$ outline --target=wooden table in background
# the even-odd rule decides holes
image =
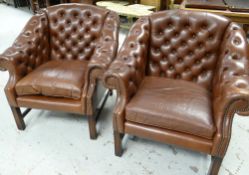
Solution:
[[[214,13],[216,14],[225,16],[231,19],[232,21],[243,25],[243,27],[246,33],[248,34],[249,28],[249,13],[236,12],[232,12],[229,10],[218,10],[206,9],[190,8],[185,7],[185,4],[186,0],[184,0],[180,6],[180,9],[186,10],[197,11],[207,12]]]

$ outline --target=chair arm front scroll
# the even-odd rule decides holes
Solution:
[[[147,54],[149,38],[149,19],[146,17],[144,17],[139,19],[131,29],[119,52],[118,56],[109,68],[104,77],[104,82],[107,88],[113,89],[117,89],[117,100],[116,105],[114,109],[114,129],[123,132],[123,127],[124,113],[125,105],[128,103],[132,96],[134,96],[138,89],[142,81],[145,74],[145,70],[146,64]]]
[[[102,77],[104,73],[111,63],[116,56],[118,47],[118,43],[119,21],[119,16],[114,12],[108,12],[107,16],[103,25],[101,35],[96,45],[95,51],[94,51],[93,55],[92,55],[88,65],[88,69],[86,75],[86,84],[84,88],[83,99],[85,99],[86,97],[87,104],[92,104],[93,100],[93,96],[95,88],[97,81],[97,79],[102,79]],[[89,115],[92,115],[93,109],[92,110],[92,105],[87,105],[86,113]]]
[[[17,38],[12,46],[6,50],[3,54],[0,55],[0,66],[1,70],[8,70],[10,77],[8,82],[5,88],[5,92],[7,96],[9,103],[13,106],[17,106],[15,98],[16,96],[14,88],[18,80],[19,80],[41,64],[48,60],[49,56],[48,57],[49,52],[48,35],[48,22],[45,14],[43,13],[34,16],[31,18],[21,33]]]
[[[245,34],[241,28],[237,25],[232,23],[228,28],[226,34],[225,34],[219,61],[217,65],[217,70],[214,78],[213,91],[213,110],[214,120],[217,128],[217,132],[214,138],[214,145],[212,152],[213,155],[220,156],[224,156],[231,136],[232,123],[235,113],[243,112],[249,110],[249,56],[249,49],[247,41]]]

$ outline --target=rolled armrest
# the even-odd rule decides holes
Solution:
[[[150,25],[149,27],[149,21],[148,17],[143,17],[138,20],[133,26],[130,31],[119,52],[117,57],[110,66],[104,76],[104,83],[106,87],[112,89],[116,89],[118,94],[116,106],[114,110],[114,120],[117,119],[118,121],[113,123],[119,123],[118,125],[113,127],[118,127],[121,133],[123,129],[122,124],[124,113],[125,106],[134,95],[137,91],[142,81],[145,74],[145,71],[147,55]]]
[[[104,73],[109,66],[110,64],[116,56],[117,52],[118,44],[119,20],[119,16],[114,12],[109,12],[106,17],[102,27],[101,34],[97,42],[93,55],[92,55],[88,65],[88,69],[86,73],[86,81],[85,85],[83,89],[82,99],[87,101],[86,102],[87,106],[86,110],[86,114],[88,115],[92,115],[94,109],[92,109],[93,105],[88,105],[89,104],[93,104],[93,99],[92,99],[94,94],[96,83],[97,85],[97,79],[102,79]]]
[[[6,94],[10,104],[12,105],[16,105],[15,96],[15,91],[14,89],[16,82],[26,75],[34,69],[49,59],[49,54],[48,31],[48,22],[45,13],[41,13],[32,17],[26,25],[22,32],[17,38],[12,46],[7,49],[4,53],[0,55],[0,66],[1,70],[9,70],[10,77],[5,89]]]
[[[104,71],[105,71],[116,56],[117,52],[118,44],[119,21],[119,18],[117,14],[113,12],[109,12],[109,13],[106,18],[102,29],[101,36],[98,42],[95,50],[92,56],[88,66],[89,70],[96,69],[100,69]]]
[[[249,110],[249,60],[249,49],[246,37],[244,31],[236,24],[232,23],[228,28],[225,34],[219,61],[218,62],[213,84],[213,109],[214,119],[217,129],[217,133],[214,139],[215,143],[214,144],[218,146],[212,150],[214,154],[221,156],[225,154],[227,148],[226,147],[230,139],[232,126],[232,121],[235,113],[239,112],[243,112]]]

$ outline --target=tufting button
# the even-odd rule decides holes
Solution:
[[[162,59],[163,61],[167,61],[167,57],[165,55]]]
[[[131,43],[129,44],[131,49],[132,48],[134,47],[134,43]]]
[[[94,26],[97,25],[97,19],[94,19],[92,22],[93,27]]]
[[[189,23],[185,23],[184,26],[185,28],[189,28],[190,26],[190,24]]]
[[[181,44],[181,46],[185,47],[187,44],[185,41],[182,41]]]
[[[171,52],[171,53],[176,54],[176,49],[172,49]]]
[[[64,32],[64,30],[65,30],[63,26],[61,26],[59,30],[62,32]]]
[[[78,37],[79,40],[82,40],[83,38],[82,34],[81,36],[80,34]]]
[[[83,20],[81,19],[79,22],[80,26],[81,25],[83,24]]]
[[[172,28],[173,26],[173,25],[170,21],[167,26],[168,28]]]
[[[178,31],[177,33],[176,31],[174,34],[174,37],[178,37],[179,35]]]
[[[29,36],[30,36],[31,32],[29,31],[28,31],[24,33],[24,35]]]
[[[73,33],[76,33],[77,29],[77,27],[73,27],[72,30]]]
[[[181,75],[180,74],[176,74],[176,79],[180,79],[181,77]]]
[[[69,18],[67,21],[66,19],[66,24],[69,25],[71,24],[71,20]]]
[[[204,47],[204,44],[203,43],[199,43],[198,46],[200,49]]]
[[[74,18],[77,18],[79,16],[78,12],[74,12],[73,15]]]
[[[206,28],[207,30],[207,24],[206,23],[202,25],[201,28],[205,30]]]
[[[203,77],[207,75],[207,70],[203,69],[202,73],[201,73]]]
[[[174,66],[172,65],[170,65],[169,68],[169,70],[174,70]]]
[[[224,67],[223,72],[228,71],[229,68],[228,67]]]
[[[199,65],[201,63],[200,60],[196,60],[195,63],[197,65]]]
[[[233,27],[233,30],[238,30],[238,27]]]
[[[60,17],[64,17],[65,13],[64,11],[60,11],[59,14]]]
[[[212,34],[208,36],[208,40],[210,41],[213,40],[214,36]]]
[[[164,41],[166,45],[169,45],[170,43],[170,41],[168,39]]]
[[[73,41],[72,45],[75,46],[77,45],[77,42],[75,41]]]
[[[232,59],[234,60],[238,60],[239,58],[240,57],[236,54],[233,54]]]
[[[160,75],[161,77],[165,77],[165,72],[161,72]]]
[[[196,38],[196,34],[192,34],[192,39],[195,39]]]
[[[187,66],[185,69],[186,72],[189,72],[190,70],[189,66],[188,68]]]
[[[193,56],[193,52],[191,51],[189,51],[188,54],[189,56]]]
[[[70,34],[66,34],[65,36],[65,40],[66,38],[67,40],[70,38]]]
[[[85,32],[88,33],[89,33],[90,29],[89,27],[86,27]]]
[[[176,59],[179,61],[177,62],[181,62],[179,63],[183,62],[183,59],[181,58]]]
[[[234,76],[239,76],[239,73],[234,72],[233,75]]]
[[[91,13],[88,11],[87,10],[86,15],[88,18],[91,17]]]
[[[237,39],[236,37],[233,41],[235,45],[237,45],[241,44],[241,39],[237,37]]]
[[[197,82],[197,77],[193,77],[192,80],[193,82]]]
[[[225,51],[225,55],[226,55],[230,52],[229,51],[227,48]]]
[[[56,25],[58,21],[57,18],[54,18],[53,21]]]
[[[211,56],[211,53],[207,52],[206,54],[205,52],[205,57],[208,58]]]
[[[45,22],[46,20],[45,16],[44,18],[43,16],[41,19],[42,22]]]
[[[138,54],[137,53],[133,53],[134,58],[137,58],[138,56]]]

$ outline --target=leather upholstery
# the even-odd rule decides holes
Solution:
[[[146,125],[153,126],[176,131],[201,137],[209,139],[212,139],[214,133],[216,129],[213,122],[211,106],[211,95],[209,91],[202,87],[193,83],[190,83],[186,81],[167,79],[159,77],[145,77],[137,93],[126,106],[126,120],[128,121]]]
[[[85,4],[75,4],[63,4],[49,7],[31,18],[12,46],[0,55],[0,65],[1,69],[9,71],[10,75],[9,81],[5,88],[5,92],[9,102],[10,106],[19,107],[23,105],[42,109],[46,108],[63,111],[67,110],[83,114],[87,113],[86,109],[93,109],[92,97],[96,86],[95,82],[102,77],[104,72],[115,57],[117,52],[118,42],[119,18],[117,14],[108,10]],[[31,96],[22,88],[27,86],[31,87],[32,94],[37,93],[32,83],[36,81],[34,77],[38,74],[44,78],[39,80],[39,86],[43,88],[39,89],[39,95]],[[52,63],[49,67],[58,63],[62,65],[56,70],[55,66],[52,71],[42,70],[47,65],[42,65],[48,62]],[[46,83],[46,78],[50,79],[57,88],[54,89]],[[17,89],[19,95],[23,93],[27,95],[19,97],[16,92]],[[56,102],[55,96],[63,97]],[[55,83],[58,76],[63,77],[59,81]],[[102,72],[95,76],[95,70]],[[77,105],[69,104],[74,103],[77,98]],[[71,87],[75,87],[71,94]],[[62,71],[63,66],[66,70]],[[50,105],[45,106],[46,102]],[[51,75],[54,70],[54,76]],[[90,110],[89,114],[94,112]],[[74,77],[72,80],[70,76]],[[80,106],[77,106],[79,102]]]
[[[190,149],[195,151],[199,151],[205,153],[210,153],[212,149],[213,143],[211,139],[208,139],[200,137],[193,135],[183,133],[172,130],[162,129],[162,128],[139,124],[127,121],[124,125],[125,125],[125,133],[138,136],[145,138],[151,138],[156,141],[163,142],[167,142],[165,143],[176,145]]]
[[[248,61],[249,57],[248,43],[244,31],[237,25],[226,18],[210,13],[179,10],[172,10],[153,13],[151,16],[140,18],[132,27],[127,37],[116,58],[110,66],[104,77],[106,87],[117,90],[117,101],[114,111],[113,124],[114,122],[114,131],[118,133],[127,133],[136,135],[167,143],[179,145],[193,150],[200,151],[223,158],[225,154],[230,140],[233,116],[236,112],[244,114],[249,108],[249,81],[248,77],[249,65]],[[172,94],[164,90],[172,86]],[[165,107],[166,111],[162,110],[160,103]]]
[[[223,33],[228,24],[228,20],[217,16],[212,14],[206,14],[204,13],[200,14],[175,11],[171,11],[167,12],[161,12],[150,16],[151,22],[151,26],[150,53],[148,57],[149,59],[147,71],[147,75],[159,76],[176,79],[181,79],[198,83],[205,87],[209,88],[211,83],[215,66],[217,61],[220,42],[223,36]]]
[[[42,13],[43,14],[38,14],[32,17],[26,25],[15,41],[12,46],[7,49],[0,57],[0,67],[9,71],[10,75],[9,81],[5,88],[6,97],[11,105],[17,106],[16,99],[15,85],[19,80],[30,72],[37,67],[46,62],[50,60],[49,53],[49,40],[48,42],[49,34],[48,29],[47,24],[48,26],[48,21],[46,17],[46,14]]]
[[[236,112],[240,112],[247,111],[248,109],[249,85],[249,81],[248,77],[249,73],[249,60],[248,62],[249,54],[249,50],[247,41],[246,36],[242,28],[238,25],[232,23],[229,26],[224,36],[224,39],[222,43],[222,48],[220,53],[220,57],[219,61],[217,65],[216,74],[215,78],[213,82],[213,111],[217,128],[218,128],[216,136],[214,140],[215,143],[221,147],[214,147],[212,152],[217,154],[217,151],[220,155],[224,155],[227,148],[226,145],[230,138],[230,134],[232,125],[233,117]]]
[[[76,60],[54,60],[46,63],[42,65],[23,78],[19,81],[17,83],[15,87],[18,96],[27,95],[40,95],[54,97],[61,97],[79,99],[81,98],[82,90],[84,83],[85,74],[87,67],[88,62],[84,61]]]
[[[59,6],[53,6],[47,9],[48,18],[49,22],[50,35],[51,51],[51,59],[80,60],[90,60],[96,45],[96,42],[99,37],[102,26],[108,13],[108,10],[98,8],[93,6],[83,6],[75,8],[63,8],[63,4]],[[72,7],[76,5],[66,5]]]

